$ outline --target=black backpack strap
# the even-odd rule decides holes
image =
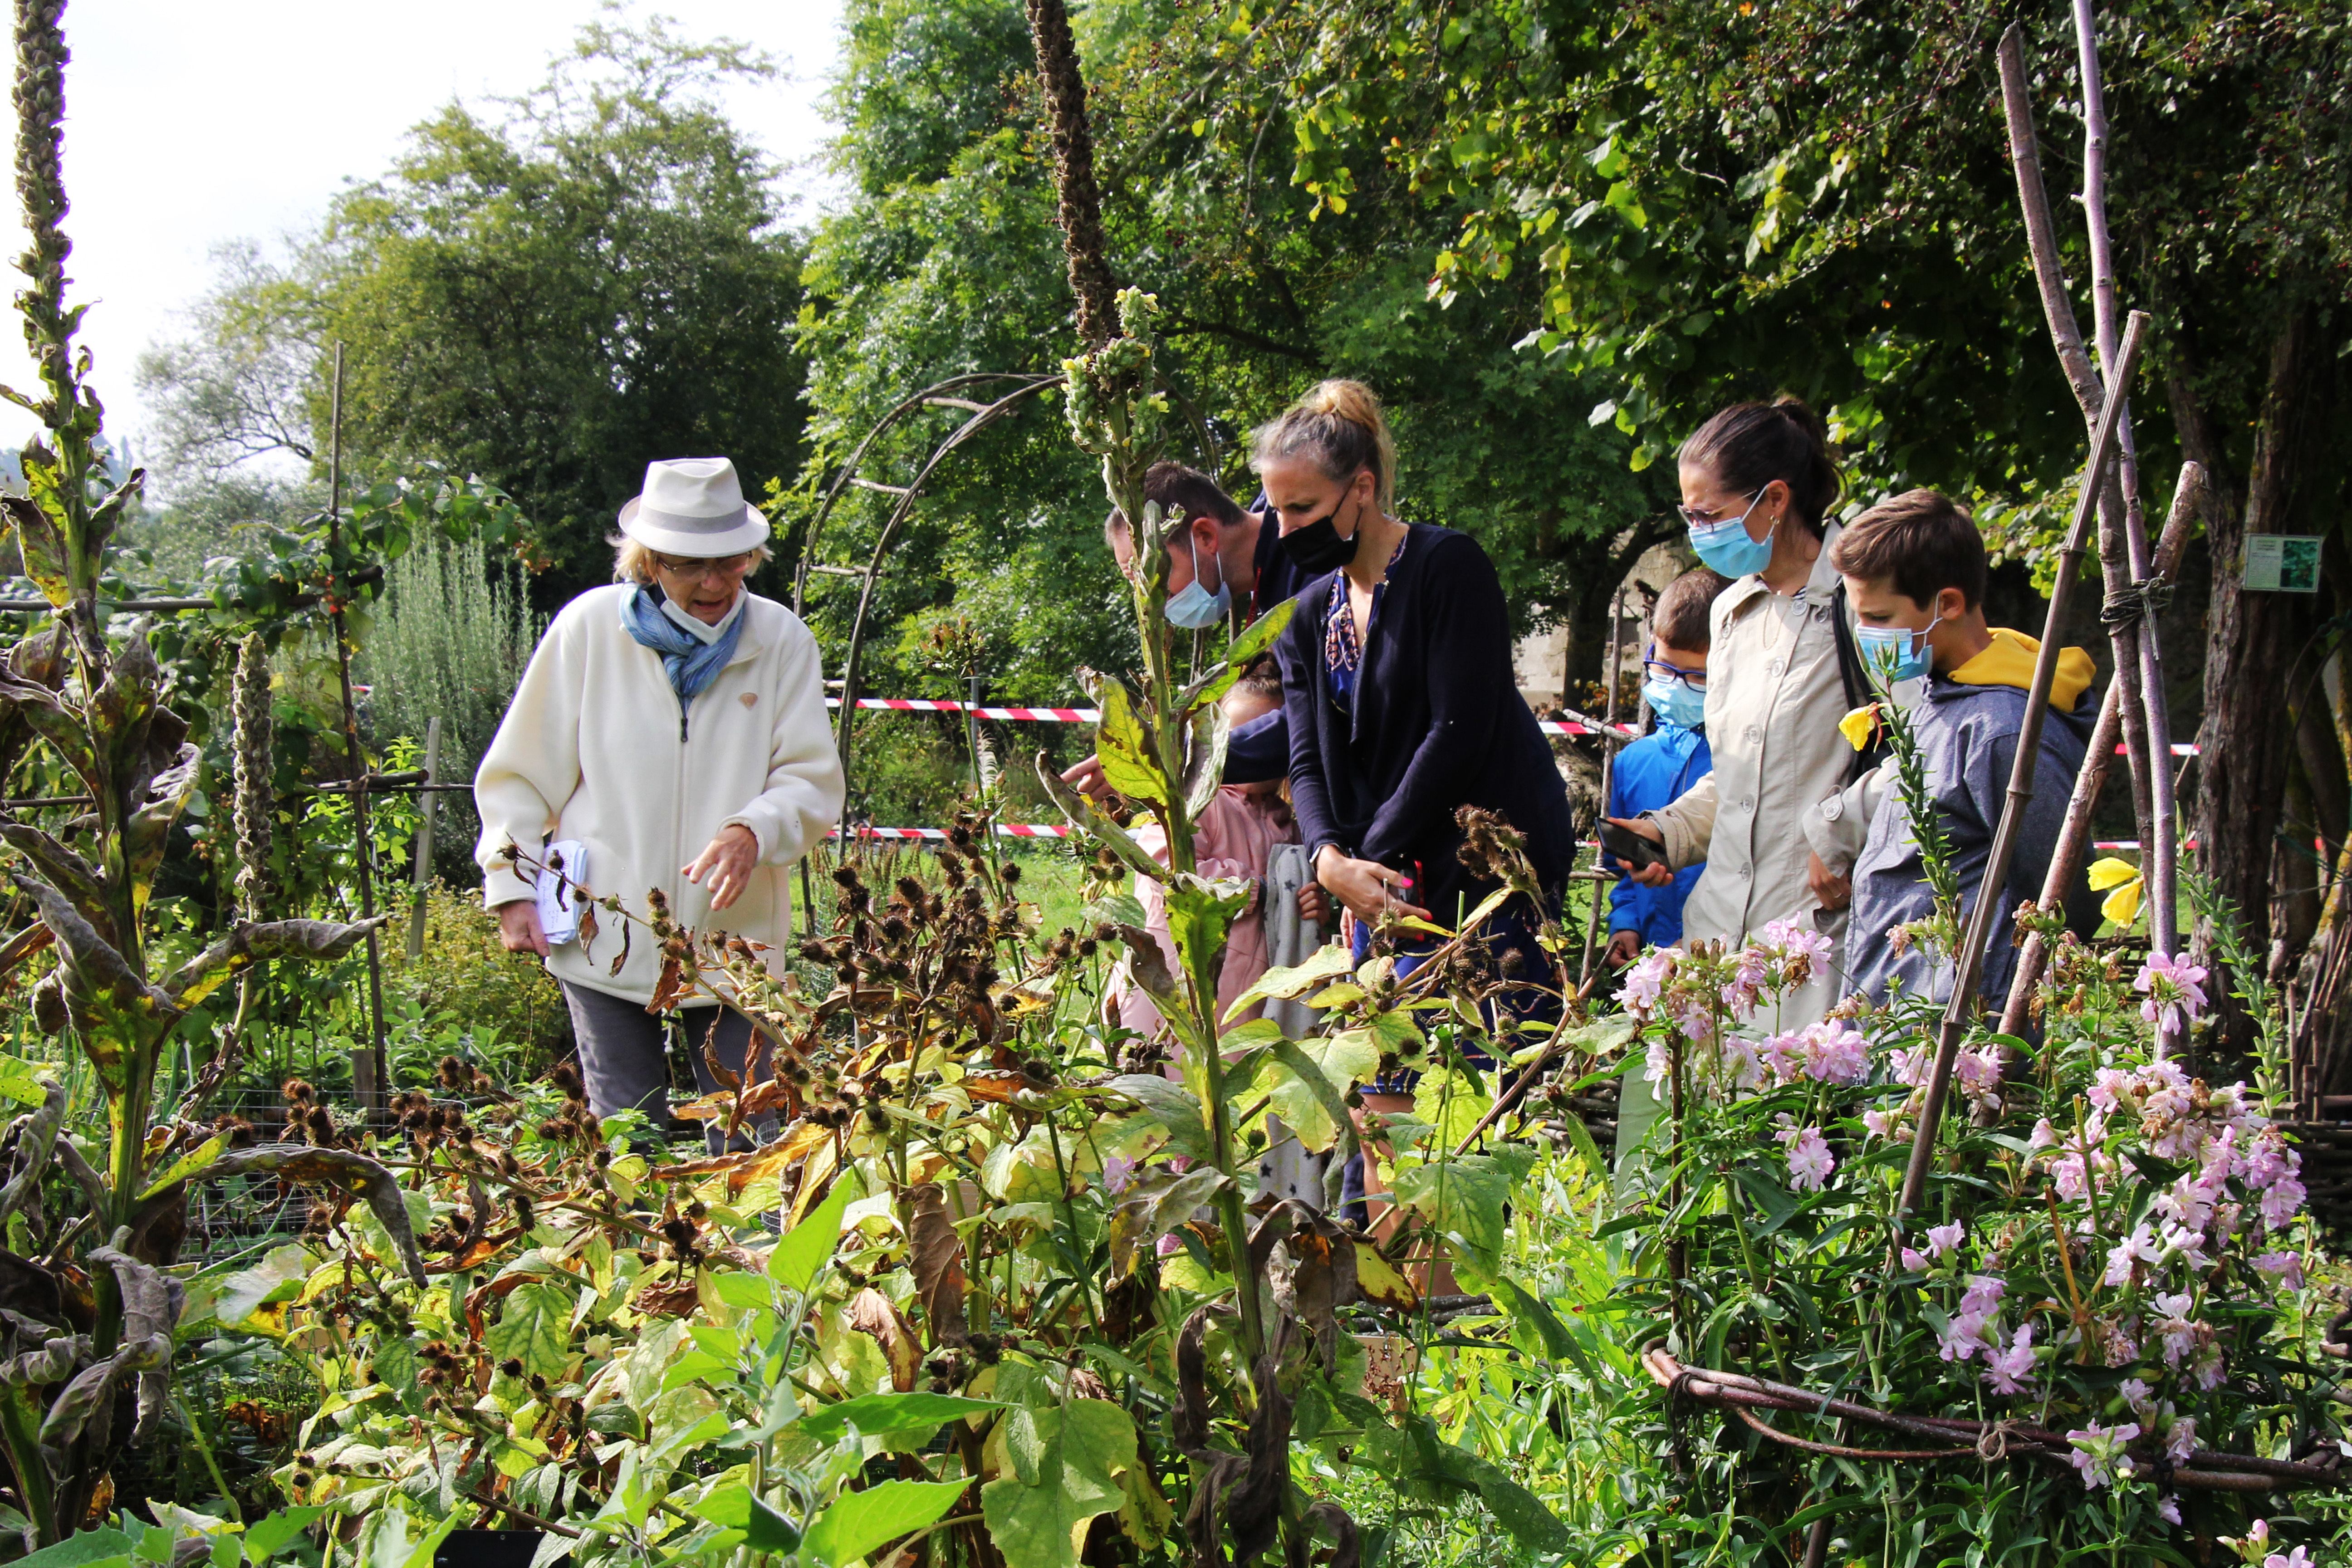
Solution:
[[[1848,600],[1843,579],[1832,593],[1830,604],[1832,633],[1841,679],[1849,710],[1859,709],[1877,700],[1877,694],[1869,679],[1847,616]],[[1855,752],[1847,769],[1846,781],[1850,785],[1881,764],[1888,752],[1882,728],[1874,732],[1871,743]]]

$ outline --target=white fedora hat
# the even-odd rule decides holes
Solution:
[[[648,465],[642,492],[625,504],[617,516],[623,534],[658,552],[689,558],[732,556],[754,549],[769,540],[771,528],[763,514],[744,501],[736,471],[728,458],[656,460]]]

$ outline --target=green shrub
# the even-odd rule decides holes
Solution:
[[[387,1024],[396,1058],[403,1044],[412,1044],[429,1059],[454,1051],[509,1083],[537,1075],[572,1047],[570,1017],[556,981],[537,960],[503,951],[495,920],[472,894],[435,883],[426,893],[425,934],[421,956],[410,960],[405,950],[409,918],[404,912],[387,931],[383,944]],[[395,1068],[395,1078],[404,1080],[412,1074]]]

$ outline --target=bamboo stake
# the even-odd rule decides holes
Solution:
[[[1997,50],[2006,124],[2032,263],[2053,343],[2088,426],[2095,426],[2104,410],[2106,393],[2082,338],[2062,268],[2057,237],[2039,161],[2037,135],[2024,60],[2021,27],[2012,23]],[[2136,621],[2108,626],[2124,739],[2130,756],[2135,821],[2142,843],[2153,843],[2155,811],[2146,721],[2140,693],[2139,628]],[[2101,490],[2101,563],[2110,595],[2127,588],[2131,573],[2126,527],[2127,508],[2120,492]]]
[[[362,920],[373,918],[372,842],[367,767],[357,722],[350,666],[351,651],[340,580],[331,582],[329,605],[335,642],[347,752],[353,780],[352,796]],[[370,1044],[366,1053],[352,1052],[355,1098],[371,1115],[380,1110],[388,1074],[383,1016],[381,951],[376,931],[372,926],[365,936],[370,1011]],[[340,521],[341,407],[343,374],[342,345],[335,344],[331,409],[330,504],[328,512],[331,563],[339,566],[341,558]]]
[[[441,718],[429,718],[425,741],[420,805],[421,821],[415,839],[413,875],[413,907],[405,950],[407,957],[413,961],[423,955],[427,913],[427,891],[432,874],[436,807],[437,804],[436,785],[440,742]]]
[[[2081,868],[2093,813],[2103,790],[2122,728],[2118,700],[2124,683],[2120,678],[2111,681],[2082,766],[2037,906],[2045,910],[2060,907]],[[2176,574],[2205,479],[2200,466],[2184,464],[2170,512],[2153,563],[2156,580],[2170,583]],[[2028,1023],[2031,995],[2047,956],[2047,945],[2038,931],[2029,935],[2021,954],[2000,1026],[2003,1034],[2019,1035]],[[2143,839],[2144,864],[2149,841]]]
[[[2059,653],[2059,640],[2105,469],[2113,456],[2124,400],[2120,395],[2137,368],[2151,319],[2144,311],[2132,312],[2111,384],[2115,389],[2095,431],[2082,487],[2053,587],[2045,627],[2021,727],[2004,807],[1956,960],[1954,986],[1942,1020],[1937,1050],[1898,1205],[1898,1214],[1915,1209],[1922,1194],[1960,1039],[1971,1013],[1976,1010],[1987,937],[2013,859],[2024,806],[2033,796],[2041,739]]]
[[[1621,583],[1612,600],[1610,632],[1611,637],[1600,787],[1599,816],[1606,817],[1611,798],[1614,762],[1618,750],[1616,723],[1621,679],[1624,591]],[[1590,903],[1579,973],[1580,990],[1589,982],[1592,969],[1604,885],[1597,879],[1588,883]],[[1595,870],[1601,869],[1603,858],[1599,848],[1596,830]]]
[[[2145,726],[2152,835],[2143,835],[2152,954],[2169,957],[2178,946],[2178,823],[2170,758],[2170,730],[2159,639],[2153,616],[2143,616],[2137,625],[2137,693]],[[2117,285],[2105,197],[2108,131],[2093,0],[2073,0],[2084,117],[2084,206],[2092,262],[2095,332],[2102,366],[2114,367],[2117,349]],[[2129,570],[2128,592],[2149,581],[2152,566],[2135,440],[2127,402],[2119,424],[2117,482],[2122,493],[2124,542]],[[2178,1046],[2182,1025],[2177,1015],[2168,1013],[2158,1039],[2160,1055]],[[2122,397],[2122,388],[2110,384],[2108,395]],[[2118,591],[2112,580],[2107,586],[2111,603]]]

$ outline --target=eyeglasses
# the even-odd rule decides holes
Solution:
[[[656,569],[685,581],[699,582],[713,574],[732,575],[743,573],[751,566],[753,557],[751,552],[723,557],[677,561],[656,554],[652,559]]]
[[[1699,530],[1717,526],[1727,521],[1745,521],[1747,510],[1735,520],[1696,513],[1688,506],[1677,504],[1675,510],[1689,529]],[[1769,483],[1747,499],[1748,510],[1751,510],[1769,487]]]
[[[1670,683],[1678,682],[1702,694],[1706,689],[1706,672],[1703,669],[1688,669],[1657,658],[1655,646],[1654,642],[1646,648],[1643,665],[1645,678]]]

